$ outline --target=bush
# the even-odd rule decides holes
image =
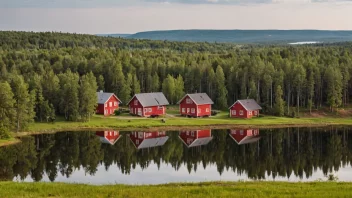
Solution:
[[[119,110],[115,110],[114,113],[115,116],[117,116],[121,115],[121,111]]]
[[[0,139],[9,139],[11,137],[10,134],[9,130],[8,129],[4,127],[0,127]]]

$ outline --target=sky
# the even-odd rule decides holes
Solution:
[[[352,0],[0,0],[0,30],[35,31],[56,31],[95,34],[120,33],[134,33],[143,31],[185,29],[309,29],[332,30],[352,30]]]

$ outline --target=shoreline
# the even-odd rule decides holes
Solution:
[[[154,131],[158,130],[165,131],[169,131],[176,130],[174,131],[187,130],[212,129],[242,129],[255,128],[259,129],[278,128],[287,128],[296,127],[300,128],[305,127],[315,127],[352,126],[352,119],[350,123],[328,122],[324,123],[322,122],[300,123],[302,122],[290,123],[271,123],[267,124],[255,123],[250,123],[246,124],[241,122],[241,120],[236,120],[240,123],[226,124],[197,124],[187,123],[187,125],[159,124],[147,126],[139,126],[133,127],[129,125],[123,126],[125,125],[108,126],[104,127],[98,126],[81,126],[86,123],[70,122],[68,121],[66,125],[65,122],[58,122],[60,123],[59,127],[56,122],[55,124],[41,123],[33,123],[31,130],[23,132],[12,132],[12,138],[8,140],[0,140],[0,147],[12,145],[21,142],[18,138],[25,136],[33,135],[46,134],[53,134],[66,131],[80,132],[81,131],[102,131],[107,130],[130,131]],[[36,130],[36,126],[40,125],[47,125],[44,129],[40,129]],[[144,121],[147,119],[140,119],[136,122]],[[111,118],[102,118],[102,120],[109,120]],[[245,122],[252,121],[254,120],[242,120]],[[285,118],[288,119],[294,119],[296,118]],[[190,121],[196,121],[195,119]],[[155,119],[150,121],[156,121]],[[305,121],[304,117],[302,120]],[[301,119],[296,119],[298,121]]]
[[[97,186],[85,184],[51,183],[40,182],[36,183],[0,182],[0,197],[84,197],[147,197],[159,198],[168,197],[186,197],[190,198],[195,197],[325,197],[328,195],[331,197],[350,197],[352,190],[352,182],[335,182],[321,181],[304,183],[300,182],[295,183],[291,182],[277,182],[255,181],[245,182],[241,181],[235,182],[227,182],[215,181],[213,182],[191,183],[174,183],[155,185],[125,185],[121,184],[101,185]]]

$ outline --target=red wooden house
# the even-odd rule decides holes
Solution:
[[[168,139],[168,136],[166,136],[166,132],[131,132],[129,135],[129,137],[132,142],[137,149],[139,149],[155,147],[164,145]]]
[[[170,104],[169,103],[163,93],[159,92],[157,93],[145,93],[135,94],[132,98],[128,103],[130,114],[135,115],[137,115],[143,117],[153,117],[161,115],[164,115],[166,112],[166,106]]]
[[[96,135],[99,136],[101,142],[104,143],[108,144],[113,145],[120,139],[121,135],[120,136],[119,131],[100,131],[96,132]]]
[[[232,139],[239,145],[247,144],[251,143],[256,142],[260,139],[259,133],[259,129],[232,129],[229,134]]]
[[[182,141],[188,148],[200,146],[205,145],[207,145],[213,138],[211,134],[211,130],[210,129],[208,130],[201,130],[185,131],[181,131],[179,135],[179,137]]]
[[[180,114],[184,116],[195,117],[206,117],[211,115],[211,106],[213,102],[206,93],[196,93],[192,94],[187,94],[178,102],[180,110]]]
[[[263,109],[258,105],[256,101],[252,99],[246,99],[244,100],[238,100],[229,108],[230,112],[229,112],[230,117],[247,118],[251,118],[254,116],[259,116],[259,110]]]
[[[96,109],[96,114],[102,114],[106,116],[114,114],[114,111],[118,109],[119,108],[119,104],[122,103],[120,99],[113,93],[108,93],[101,91],[96,93],[97,95],[98,101],[98,105]]]

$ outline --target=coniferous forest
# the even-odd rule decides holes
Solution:
[[[113,92],[125,103],[136,93],[163,91],[171,104],[175,104],[185,93],[206,92],[215,102],[214,109],[225,109],[237,99],[251,98],[256,99],[263,108],[263,113],[281,116],[296,114],[302,109],[317,109],[328,106],[332,112],[336,108],[348,105],[352,91],[350,85],[352,68],[351,43],[345,43],[295,46],[245,45],[238,45],[230,43],[180,42],[137,40],[62,33],[0,32],[0,137],[7,137],[7,131],[22,131],[32,121],[47,122],[49,117],[59,115],[70,121],[88,121],[95,110],[97,90]]]

